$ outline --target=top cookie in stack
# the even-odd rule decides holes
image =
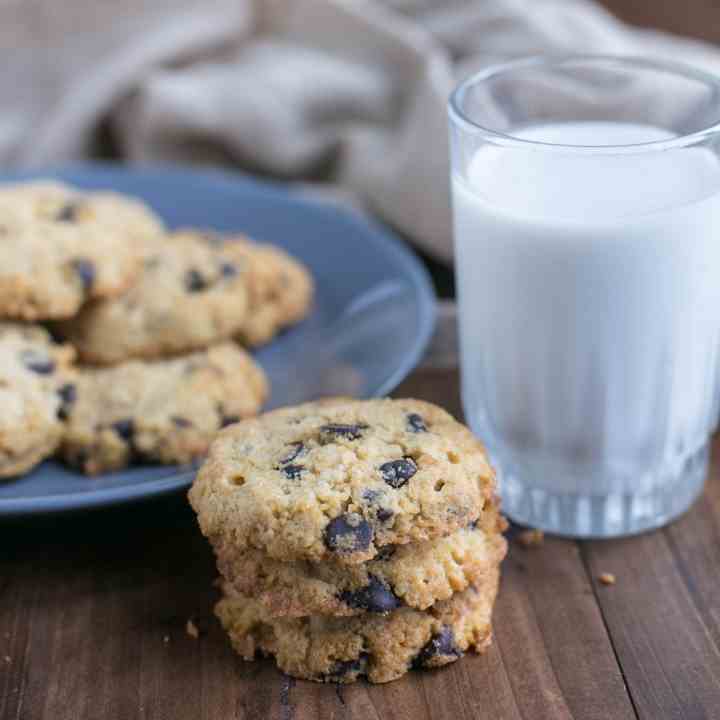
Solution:
[[[418,401],[328,399],[272,412],[230,428],[218,438],[191,491],[190,500],[199,512],[200,527],[219,552],[226,544],[235,549],[258,548],[277,560],[333,561],[348,564],[363,563],[375,557],[385,545],[426,541],[447,535],[476,521],[494,492],[494,476],[483,449],[471,432],[439,407]]]
[[[53,181],[0,187],[0,251],[0,319],[13,320],[15,335],[24,337],[22,352],[36,351],[39,343],[49,344],[54,352],[80,356],[79,368],[67,361],[73,380],[61,383],[62,398],[48,396],[43,405],[44,414],[59,413],[50,423],[37,420],[38,387],[49,388],[52,383],[29,377],[16,394],[14,415],[0,413],[0,447],[32,424],[33,453],[22,451],[27,461],[0,461],[0,476],[25,472],[60,446],[60,456],[88,474],[114,470],[134,462],[188,462],[203,456],[217,429],[258,412],[269,392],[264,374],[242,347],[268,343],[277,332],[303,318],[312,302],[313,283],[305,268],[281,250],[257,244],[244,237],[223,237],[208,231],[167,232],[161,220],[140,201],[114,193],[81,191]],[[31,372],[17,363],[17,343],[0,341],[0,362],[7,353],[7,376]],[[44,329],[21,323],[44,322],[65,345],[54,343]]]
[[[498,568],[507,548],[501,533],[504,526],[494,495],[495,479],[482,446],[469,431],[439,407],[415,400],[369,400],[332,399],[280,410],[232,426],[219,435],[189,494],[201,528],[214,547],[223,581],[223,597],[216,609],[237,650],[248,659],[258,650],[273,655],[284,672],[315,680],[349,682],[364,674],[374,683],[398,678],[412,666],[435,667],[456,659],[468,648],[482,649],[490,642],[490,616],[498,582]]]

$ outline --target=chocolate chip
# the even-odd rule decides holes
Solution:
[[[427,432],[427,427],[423,418],[419,414],[415,413],[411,413],[407,415],[407,423],[408,431],[414,433]]]
[[[385,545],[379,549],[377,554],[374,559],[378,561],[387,561],[393,557],[397,549],[395,545]]]
[[[171,419],[174,425],[179,428],[186,428],[192,426],[192,422],[186,418],[179,416],[173,416]]]
[[[185,286],[188,292],[197,292],[205,290],[208,286],[208,282],[198,270],[194,269],[189,269],[185,275]]]
[[[343,438],[351,441],[359,439],[362,435],[362,431],[369,427],[364,424],[328,424],[320,427],[320,439],[322,443],[328,443],[337,438]]]
[[[380,522],[385,522],[393,517],[394,513],[391,509],[382,507],[380,504],[385,493],[384,491],[380,491],[368,488],[362,492],[362,497],[370,507],[369,508],[370,512],[374,511],[376,519]]]
[[[229,278],[237,276],[238,272],[239,272],[237,267],[234,263],[225,262],[220,265],[220,273],[222,277]]]
[[[301,465],[293,464],[289,464],[282,467],[281,470],[285,475],[288,478],[292,480],[300,480],[302,473],[307,469]]]
[[[61,402],[57,415],[59,419],[64,420],[68,419],[70,411],[76,400],[77,396],[76,386],[69,383],[60,387],[57,392]]]
[[[405,485],[417,472],[417,466],[412,458],[407,457],[402,459],[386,462],[379,467],[380,472],[384,481],[393,488],[397,489]]]
[[[385,508],[379,508],[376,513],[376,518],[381,522],[385,522],[391,519],[394,515],[393,509]]]
[[[349,553],[368,550],[373,538],[373,531],[370,525],[359,515],[355,513],[350,513],[338,517],[330,521],[324,532],[324,542],[331,551],[339,553]]]
[[[135,432],[134,421],[131,419],[123,419],[113,423],[111,427],[121,439],[128,441],[132,440]]]
[[[62,400],[67,404],[72,404],[76,401],[77,395],[77,390],[75,384],[67,383],[58,389],[58,393]]]
[[[79,203],[70,202],[61,207],[54,217],[55,221],[62,222],[74,222],[78,219]]]
[[[84,292],[87,293],[91,290],[95,282],[96,275],[95,266],[91,261],[84,258],[76,258],[71,264],[74,270],[80,279]]]
[[[460,657],[463,653],[456,647],[453,630],[448,626],[443,626],[440,632],[432,637],[420,651],[413,662],[413,667],[418,668],[429,667],[433,665],[432,661],[436,658],[447,657]]]
[[[360,675],[365,673],[367,666],[367,654],[362,652],[357,659],[341,661],[337,661],[331,668],[327,674],[327,679],[337,679],[344,678],[351,674]]]
[[[27,369],[38,374],[45,375],[50,374],[54,371],[56,366],[54,361],[46,355],[33,350],[27,350],[22,352],[21,357],[22,362]]]
[[[236,415],[224,415],[221,417],[220,424],[221,428],[224,428],[232,424],[234,424],[240,421],[240,417]]]
[[[288,454],[278,462],[282,465],[290,463],[306,452],[306,448],[302,442],[293,443],[290,447],[292,448]]]
[[[390,586],[375,576],[369,575],[369,584],[356,590],[342,592],[339,596],[341,601],[352,608],[375,613],[387,613],[400,607],[403,603],[393,592]]]

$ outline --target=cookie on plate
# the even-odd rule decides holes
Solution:
[[[161,232],[161,221],[137,200],[110,193],[85,193],[52,181],[0,187],[0,237],[3,253],[0,269],[0,317],[30,320],[65,318],[75,314],[82,304],[91,299],[116,295],[126,289],[137,276],[144,247]]]
[[[436,668],[455,661],[471,648],[480,653],[491,644],[491,614],[498,587],[499,571],[495,567],[481,583],[436,604],[424,612],[405,607],[385,615],[367,614],[350,618],[319,616],[296,618],[278,618],[269,616],[261,604],[238,593],[226,583],[223,587],[224,595],[216,607],[216,614],[227,632],[236,651],[247,660],[253,659],[258,651],[275,657],[278,667],[291,676],[318,681],[350,683],[365,675],[371,682],[382,683],[397,679],[413,668]]]
[[[250,312],[237,337],[240,342],[254,348],[267,343],[280,331],[297,323],[305,317],[311,308],[314,290],[314,283],[309,272],[302,264],[280,248],[267,244],[254,242],[243,236],[230,236],[227,241],[235,245],[235,252],[246,258]]]
[[[139,281],[118,297],[94,302],[85,306],[76,317],[57,325],[58,332],[75,345],[83,362],[105,365],[115,364],[131,358],[153,358],[177,354],[203,348],[223,341],[238,333],[246,321],[248,309],[248,278],[245,255],[239,255],[231,244],[213,244],[201,233],[183,231],[168,235],[152,247],[145,260]]]
[[[12,477],[25,473],[54,452],[60,441],[63,430],[63,422],[76,395],[72,366],[74,351],[68,346],[55,344],[43,328],[9,323],[0,323],[0,434],[0,478]]]
[[[262,370],[247,353],[233,343],[225,343],[181,358],[153,361],[130,361],[111,368],[82,368],[78,379],[75,402],[69,411],[62,449],[63,459],[89,475],[120,469],[134,462],[189,463],[203,456],[215,434],[223,426],[255,414],[259,411],[268,393],[268,385]]]
[[[235,590],[258,601],[270,616],[343,615],[349,616],[368,612],[386,613],[404,606],[422,610],[482,582],[499,565],[506,553],[507,544],[501,533],[507,526],[497,507],[497,500],[493,499],[479,521],[442,538],[408,545],[387,546],[372,560],[364,564],[350,565],[329,561],[321,563],[297,562],[283,562],[267,557],[263,551],[254,549],[232,552],[227,548],[218,558],[218,569]]]
[[[246,548],[262,549],[269,556],[283,561],[306,560],[354,564],[369,561],[386,545],[423,542],[462,529],[477,519],[495,489],[494,475],[483,448],[471,432],[440,408],[422,401],[380,399],[364,401],[340,399],[310,403],[274,411],[226,429],[213,443],[208,459],[198,474],[189,495],[201,528],[219,554]]]

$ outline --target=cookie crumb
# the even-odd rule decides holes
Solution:
[[[186,633],[194,639],[198,639],[200,635],[198,628],[192,619],[188,619],[186,625]]]
[[[598,577],[599,582],[604,585],[610,586],[616,584],[616,577],[613,573],[603,572]]]
[[[519,533],[516,540],[524,547],[529,548],[541,546],[544,542],[544,531],[537,529],[528,529]]]

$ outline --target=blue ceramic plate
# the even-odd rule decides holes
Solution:
[[[311,201],[271,184],[220,171],[193,171],[175,168],[135,170],[109,166],[85,166],[46,174],[88,189],[109,189],[141,197],[173,227],[191,226],[245,232],[254,237],[277,244],[304,262],[311,270],[317,285],[314,311],[303,323],[283,334],[255,355],[271,380],[272,391],[269,408],[335,394],[369,397],[388,394],[408,373],[419,360],[429,340],[434,322],[434,294],[428,278],[419,261],[391,233],[356,213]],[[141,467],[90,479],[49,461],[24,478],[0,482],[0,516],[55,512],[119,503],[157,495],[188,486],[193,476],[192,469],[172,467]],[[1,180],[27,180],[36,174],[4,174]]]

